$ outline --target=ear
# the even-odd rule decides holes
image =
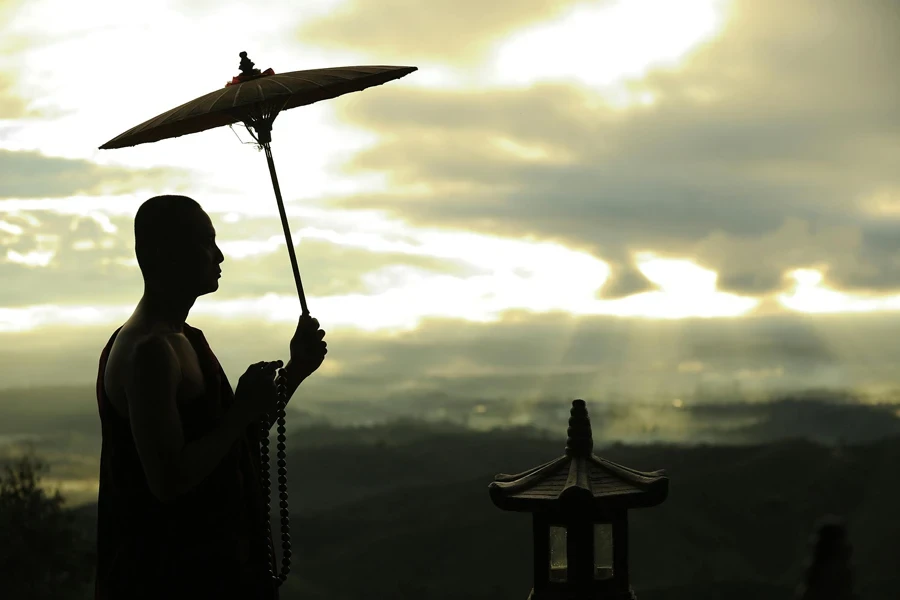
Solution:
[[[177,252],[172,248],[165,244],[152,247],[151,254],[151,259],[156,268],[165,271],[170,270],[180,262],[180,258],[177,256]]]
[[[166,256],[162,248],[158,246],[154,246],[151,251],[151,259],[156,267],[160,267],[165,265]]]

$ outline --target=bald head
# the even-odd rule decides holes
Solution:
[[[142,204],[134,218],[134,250],[145,281],[152,280],[193,278],[198,272],[216,268],[222,257],[215,243],[215,230],[209,217],[197,201],[186,196],[166,195],[151,198]],[[212,267],[200,263],[212,263]]]

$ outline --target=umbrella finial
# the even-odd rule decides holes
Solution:
[[[239,55],[241,59],[239,67],[243,75],[247,76],[254,75],[259,75],[261,71],[253,68],[255,63],[250,60],[247,55],[247,51],[242,51]]]
[[[274,71],[270,68],[263,72],[253,67],[255,63],[248,58],[246,51],[241,51],[239,55],[241,59],[239,67],[242,73],[237,76],[232,78],[231,82],[225,84],[225,87],[238,84],[258,78],[263,76],[274,75]]]

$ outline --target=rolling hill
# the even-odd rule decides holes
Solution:
[[[431,431],[429,435],[413,435],[408,423],[406,433],[384,429],[332,430],[312,445],[293,451],[289,457],[294,567],[282,597],[308,600],[377,597],[431,599],[457,598],[526,599],[531,581],[531,533],[529,516],[498,511],[488,499],[487,486],[497,472],[518,472],[562,454],[563,443],[526,431],[491,432]],[[631,568],[633,584],[642,600],[693,598],[789,598],[800,577],[814,523],[827,512],[846,516],[855,550],[858,591],[868,600],[896,598],[900,561],[890,547],[899,530],[893,508],[900,486],[896,460],[900,457],[900,437],[868,444],[835,448],[798,440],[751,446],[610,446],[594,452],[637,469],[666,468],[671,479],[669,498],[661,507],[631,512]],[[77,509],[84,527],[91,528],[95,506]]]

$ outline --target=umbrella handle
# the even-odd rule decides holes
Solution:
[[[285,406],[288,400],[284,383],[284,371],[281,370],[282,381],[277,389],[279,399],[275,414],[278,427],[277,446],[282,545],[282,566],[279,574],[275,576],[275,557],[271,534],[271,481],[269,477],[269,434],[267,425],[261,425],[260,436],[261,448],[261,475],[266,501],[266,542],[268,550],[269,571],[276,587],[280,587],[285,581],[290,570],[291,549],[290,538],[290,522],[288,505],[287,478],[285,459]],[[264,140],[261,145],[264,149],[280,215],[303,316],[308,318],[309,314],[289,226],[277,178],[269,140]]]
[[[297,262],[289,225],[287,218],[277,177],[269,142],[265,142],[261,144],[264,149],[273,186],[280,215],[294,277],[302,311],[302,316],[307,317],[310,315],[307,305]]]

